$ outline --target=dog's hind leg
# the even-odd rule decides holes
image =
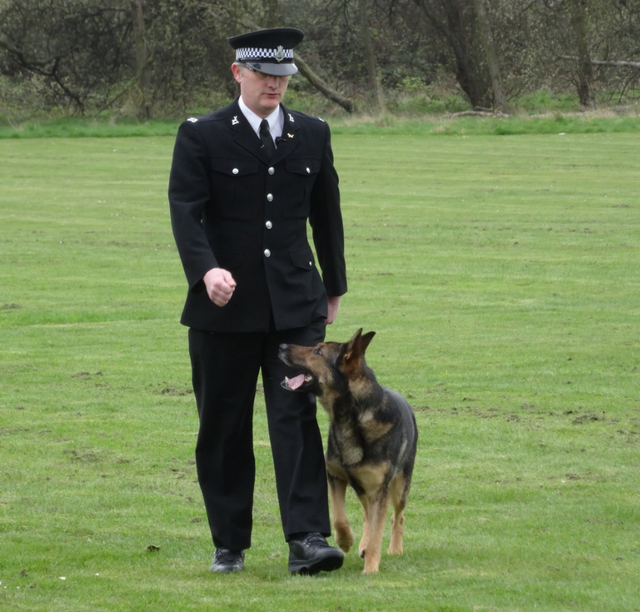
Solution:
[[[329,474],[328,479],[334,528],[335,528],[335,539],[340,548],[345,552],[349,551],[354,542],[354,535],[349,523],[345,508],[345,501],[347,482],[337,478]]]
[[[368,500],[368,515],[367,519],[368,527],[368,539],[364,552],[365,565],[363,572],[365,574],[378,572],[380,560],[382,540],[384,528],[389,502],[389,493],[385,489],[377,492],[376,497]]]
[[[404,511],[406,505],[408,493],[408,487],[405,479],[403,475],[399,475],[390,483],[390,492],[393,508],[394,509],[391,524],[391,536],[388,554],[403,554],[403,549]]]

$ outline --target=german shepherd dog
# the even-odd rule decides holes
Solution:
[[[365,362],[365,352],[376,332],[363,333],[361,328],[347,343],[326,342],[310,347],[282,344],[278,355],[282,361],[304,373],[282,382],[284,388],[291,391],[314,393],[331,419],[326,456],[326,462],[336,542],[347,553],[355,541],[345,510],[345,496],[348,483],[355,491],[363,508],[363,532],[358,551],[364,559],[364,573],[376,573],[379,568],[383,531],[390,499],[393,506],[393,513],[389,554],[403,554],[404,510],[407,502],[417,446],[417,427],[411,406],[400,394],[378,384],[375,375]]]

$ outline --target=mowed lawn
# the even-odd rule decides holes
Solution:
[[[418,456],[406,519],[404,556],[383,556],[379,575],[365,577],[356,551],[348,553],[342,571],[311,578],[290,576],[279,520],[262,396],[258,396],[255,417],[255,448],[258,464],[253,542],[242,575],[221,576],[208,573],[212,550],[192,457],[198,421],[190,387],[186,332],[178,323],[186,286],[171,234],[166,192],[173,138],[0,140],[0,609],[54,612],[177,610],[339,611],[640,610],[640,162],[638,134],[495,136],[415,136],[336,129],[333,141],[342,189],[350,288],[328,339],[344,341],[360,327],[378,332],[367,354],[380,382],[403,393],[414,405],[420,433]],[[352,493],[348,508],[359,535],[362,514]],[[328,421],[319,409],[323,432]]]

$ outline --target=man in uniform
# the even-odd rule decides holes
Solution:
[[[289,548],[289,571],[310,574],[337,569],[343,564],[343,553],[326,542],[330,527],[324,456],[313,396],[288,393],[279,386],[285,377],[297,374],[277,358],[280,343],[312,346],[324,339],[326,324],[334,322],[341,296],[347,291],[343,231],[338,184],[327,123],[282,106],[289,77],[297,72],[292,49],[304,38],[301,30],[278,28],[235,36],[228,40],[237,53],[231,70],[240,87],[240,97],[226,107],[202,117],[187,120],[180,126],[175,145],[169,188],[172,228],[189,287],[181,322],[188,327],[193,384],[200,422],[196,451],[197,469],[215,549],[211,570],[226,573],[244,568],[244,550],[250,547],[255,464],[252,442],[252,413],[258,375],[261,370],[282,526]],[[317,261],[307,240],[307,219],[311,226]]]

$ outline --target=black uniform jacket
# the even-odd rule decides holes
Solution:
[[[301,327],[327,314],[327,295],[340,296],[347,291],[344,255],[344,241],[337,173],[334,168],[329,129],[324,121],[281,107],[284,112],[284,129],[271,161],[261,149],[261,142],[242,113],[236,100],[228,106],[203,117],[187,120],[180,126],[175,145],[169,187],[169,199],[173,231],[189,286],[181,323],[201,330],[235,332],[268,331],[272,314],[277,330]],[[202,276],[216,266],[230,271],[238,285],[228,305],[219,308],[208,298]],[[307,218],[310,223],[322,279],[307,238]]]

